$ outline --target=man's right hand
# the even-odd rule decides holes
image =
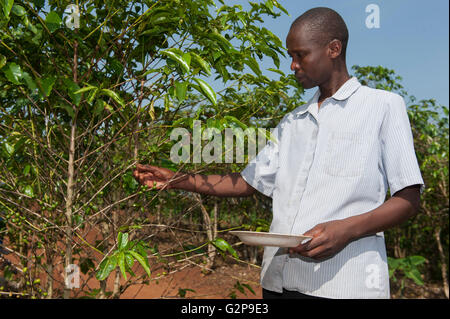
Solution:
[[[140,184],[145,185],[151,188],[155,187],[157,189],[168,189],[172,188],[169,181],[174,178],[175,174],[174,172],[168,169],[151,165],[147,165],[137,164],[136,168],[133,172],[134,177]]]
[[[137,164],[137,167],[132,174],[139,183],[158,190],[162,189],[179,189],[191,192],[222,197],[240,197],[252,195],[256,190],[243,179],[240,173],[232,173],[224,175],[209,175],[191,174],[177,173],[165,168],[148,165]]]

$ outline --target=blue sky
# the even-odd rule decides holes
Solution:
[[[449,106],[449,0],[431,0],[427,1],[413,0],[338,0],[279,0],[280,4],[289,12],[290,16],[283,15],[276,19],[268,17],[263,25],[273,32],[284,42],[291,23],[298,16],[310,8],[322,6],[331,8],[338,12],[346,22],[349,32],[349,41],[347,51],[347,67],[351,74],[351,65],[370,66],[382,66],[393,70],[404,79],[401,83],[409,94],[419,99],[435,98],[437,103]],[[379,6],[380,27],[370,29],[366,27],[366,18],[371,13],[366,13],[366,7],[370,4],[375,4]],[[290,59],[281,59],[280,69],[286,73],[290,72]],[[247,8],[247,1],[227,0],[226,4],[240,4]],[[305,100],[313,95],[317,88],[306,90]],[[269,60],[264,60],[261,69],[273,67]],[[269,76],[269,72],[264,72]]]

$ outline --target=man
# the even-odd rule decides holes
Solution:
[[[171,171],[151,166],[138,165],[134,175],[140,183],[159,188],[174,188],[218,196],[249,196],[257,190],[273,199],[273,218],[270,231],[277,233],[300,234],[312,236],[310,241],[288,250],[275,247],[265,247],[261,276],[263,298],[389,298],[389,279],[383,231],[402,223],[417,212],[423,182],[415,154],[410,126],[403,98],[396,94],[363,86],[348,74],[345,59],[348,37],[347,27],[339,14],[327,7],[310,9],[293,22],[286,40],[288,52],[292,59],[291,67],[298,81],[306,89],[319,87],[313,98],[284,117],[274,130],[277,143],[270,141],[242,172],[225,175],[206,175],[190,174],[175,176]],[[388,187],[392,196],[384,202]]]

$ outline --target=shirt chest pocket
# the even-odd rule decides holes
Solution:
[[[333,176],[346,177],[353,177],[362,176],[364,169],[364,165],[367,155],[365,149],[366,149],[363,138],[358,133],[341,131],[332,131],[328,140],[325,156],[324,167],[326,173]]]

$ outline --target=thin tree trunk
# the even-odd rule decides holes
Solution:
[[[106,284],[107,284],[106,280],[102,280],[104,281],[100,281],[100,289],[98,297],[98,299],[106,299],[107,295],[106,297]]]
[[[74,184],[74,167],[75,145],[76,125],[73,121],[71,127],[71,132],[69,154],[68,171],[67,194],[65,210],[66,222],[66,243],[65,268],[64,275],[66,285],[68,282],[68,277],[67,268],[72,262],[72,249],[73,235],[72,222],[73,200],[74,196],[73,192]],[[63,298],[65,299],[69,298],[70,294],[70,289],[65,285]]]
[[[47,295],[47,299],[52,299],[53,297],[53,282],[54,284],[53,275],[53,256],[52,254],[47,252],[47,266],[46,264],[47,272],[47,283],[46,287]],[[49,250],[51,249],[50,247]]]
[[[113,294],[113,298],[114,298],[118,299],[120,296],[120,270],[118,269],[116,269],[115,279],[114,281]]]
[[[441,264],[441,268],[443,284],[444,291],[446,298],[449,298],[449,289],[447,273],[447,267],[445,255],[440,237],[441,229],[440,227],[436,227],[434,234],[435,240],[436,240],[439,252]]]
[[[218,201],[216,200],[214,204],[213,219],[214,217],[213,224],[213,239],[216,239],[217,237],[217,227],[218,217],[217,219],[218,211]]]
[[[64,299],[69,298],[70,294],[70,289],[67,287],[68,279],[67,267],[72,263],[72,245],[73,241],[72,214],[73,210],[74,188],[74,174],[75,152],[76,128],[76,119],[77,113],[76,111],[71,123],[71,130],[69,152],[68,171],[67,194],[65,210],[66,222],[66,248],[64,276],[65,281],[66,285],[65,286],[63,295]],[[73,81],[77,84],[77,73],[78,59],[77,50],[78,44],[75,40],[74,46],[73,67]]]
[[[214,236],[214,228],[212,223],[208,212],[206,208],[203,204],[202,202],[201,195],[199,194],[193,194],[199,203],[203,218],[204,225],[206,230],[208,241],[212,241],[215,239]],[[205,266],[207,270],[211,269],[214,263],[214,258],[216,250],[215,246],[209,242],[208,247],[208,254],[207,261]]]

